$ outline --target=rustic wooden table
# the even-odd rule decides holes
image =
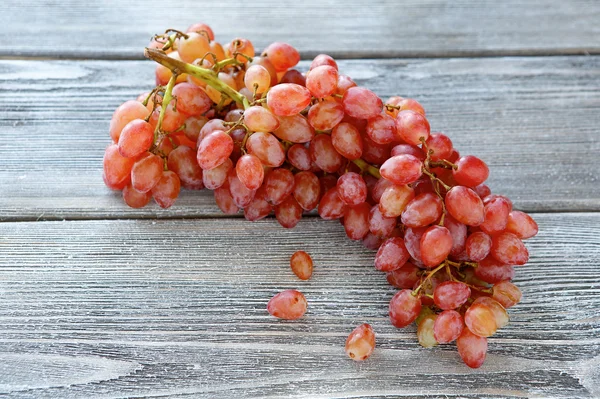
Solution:
[[[33,0],[2,5],[0,41],[0,353],[0,394],[18,398],[165,397],[215,398],[498,397],[600,398],[600,77],[600,3],[596,0],[370,1],[276,1],[147,1],[51,2]],[[398,94],[418,99],[427,110],[433,129],[447,132],[461,152],[479,155],[491,165],[490,187],[511,197],[517,208],[531,212],[540,225],[540,235],[527,242],[532,256],[528,265],[517,270],[516,280],[524,294],[524,301],[510,311],[511,323],[490,340],[488,359],[482,369],[472,370],[463,365],[452,346],[420,349],[412,327],[397,331],[387,320],[387,304],[394,291],[372,266],[374,253],[346,239],[340,224],[307,217],[292,231],[283,230],[272,218],[256,223],[221,216],[209,192],[185,192],[174,208],[164,211],[154,205],[137,211],[124,206],[119,195],[106,189],[101,178],[101,160],[108,138],[108,122],[117,105],[152,87],[154,65],[140,56],[151,34],[199,21],[210,23],[222,41],[238,36],[251,38],[259,50],[276,39],[297,45],[306,59],[325,51],[339,58],[340,69],[384,97]],[[279,322],[265,312],[266,301],[275,291],[299,287],[310,300],[309,315],[297,322]],[[369,321],[377,332],[378,347],[372,358],[362,364],[349,361],[342,350],[345,338],[355,325]],[[311,252],[317,266],[312,281],[300,282],[289,272],[288,258],[297,248]]]

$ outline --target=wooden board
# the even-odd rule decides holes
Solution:
[[[273,41],[286,41],[297,47],[306,58],[324,52],[339,57],[354,58],[431,56],[496,55],[596,54],[600,52],[600,4],[595,0],[505,0],[479,0],[460,2],[437,0],[377,1],[339,0],[325,2],[317,0],[272,2],[267,0],[241,2],[233,0],[212,1],[180,0],[175,3],[153,0],[83,2],[67,0],[53,6],[42,0],[25,2],[5,2],[0,19],[2,26],[0,56],[79,58],[142,58],[141,48],[147,44],[152,36],[169,28],[186,29],[190,24],[202,21],[211,25],[219,41],[227,42],[238,36],[254,41],[257,52]]]
[[[417,345],[414,327],[395,329],[387,319],[387,305],[394,291],[372,266],[373,253],[346,238],[339,223],[307,218],[294,230],[281,229],[273,219],[252,223],[234,219],[210,220],[24,222],[0,223],[0,393],[16,398],[157,396],[207,398],[258,397],[333,398],[368,397],[502,397],[587,398],[600,396],[600,286],[598,242],[600,215],[596,213],[536,214],[540,227],[539,237],[526,241],[532,256],[529,264],[518,268],[515,280],[524,292],[523,302],[510,310],[511,323],[489,340],[489,357],[481,369],[471,370],[462,364],[452,344],[426,350]],[[265,304],[274,293],[289,288],[301,289],[309,299],[309,313],[297,322],[278,321],[267,314]],[[344,340],[353,327],[364,322],[372,323],[377,333],[377,350],[364,364],[351,361],[343,353]],[[300,282],[288,269],[289,255],[300,248],[312,254],[316,270],[310,281]]]
[[[600,189],[597,183],[597,171],[600,167],[598,135],[600,99],[600,57],[529,57],[525,58],[482,58],[340,61],[340,69],[385,98],[397,94],[417,98],[426,108],[433,130],[442,130],[450,136],[461,153],[477,155],[489,163],[491,170],[490,185],[495,192],[507,194],[514,200],[516,207],[530,211],[579,211],[600,210]],[[0,166],[0,220],[168,217],[203,217],[220,215],[209,192],[186,192],[169,212],[154,206],[140,210],[127,209],[119,197],[104,187],[101,177],[101,160],[105,146],[109,144],[108,126],[112,113],[119,104],[151,88],[153,64],[149,62],[98,61],[1,61],[0,69]]]

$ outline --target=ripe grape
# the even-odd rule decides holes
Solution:
[[[154,136],[154,130],[149,123],[141,119],[135,119],[127,124],[122,130],[118,143],[119,153],[123,156],[129,158],[134,158],[149,150],[152,144]]]
[[[282,116],[291,116],[297,114],[308,106],[311,100],[311,94],[309,90],[304,87],[297,84],[286,83],[277,85],[270,89],[267,95],[267,105],[275,115]]]
[[[265,67],[258,65],[253,65],[249,67],[244,76],[244,85],[251,93],[255,93],[259,94],[263,93],[268,90],[271,84],[271,76]]]
[[[395,119],[384,113],[382,113],[368,120],[366,127],[366,133],[370,139],[379,144],[389,144],[396,140],[397,135],[396,130]]]
[[[380,170],[381,176],[389,180],[398,185],[403,185],[413,183],[420,177],[422,173],[421,169],[422,165],[421,161],[412,155],[402,154],[390,158],[381,166]]]
[[[487,338],[473,334],[468,328],[464,328],[457,340],[457,348],[460,356],[466,365],[472,368],[479,368],[484,363],[488,346],[487,343]]]
[[[137,119],[141,119],[144,120],[149,114],[149,110],[144,105],[137,101],[131,100],[120,105],[114,112],[110,123],[109,132],[113,142],[118,143],[123,128],[130,122]]]
[[[420,298],[411,294],[413,292],[409,289],[403,289],[395,294],[391,300],[389,306],[389,314],[392,325],[399,328],[405,327],[415,321],[422,307]]]
[[[286,43],[280,42],[274,42],[265,48],[261,56],[268,58],[277,72],[283,72],[295,66],[300,60],[300,54],[294,47]]]
[[[305,146],[301,144],[295,144],[288,149],[287,156],[288,162],[294,167],[302,171],[307,171],[311,169],[311,163],[312,163],[309,149]]]
[[[478,226],[485,220],[483,203],[480,197],[472,190],[464,186],[456,186],[449,190],[445,197],[445,204],[447,209],[451,216],[459,222],[469,226]]]
[[[398,112],[396,119],[396,126],[398,138],[408,144],[415,145],[419,145],[421,138],[427,140],[430,133],[430,126],[428,121],[422,114],[409,110]]]
[[[133,165],[131,173],[131,183],[133,188],[139,192],[144,193],[149,192],[158,182],[162,178],[163,164],[163,160],[158,156],[148,152],[144,157],[139,160]]]
[[[466,156],[460,157],[456,162],[457,169],[453,169],[452,173],[455,180],[462,186],[473,187],[483,183],[489,177],[489,170],[486,164],[480,159],[474,156]]]
[[[234,38],[229,44],[226,49],[226,53],[230,56],[233,57],[235,53],[244,54],[247,58],[241,55],[236,55],[235,58],[238,62],[244,63],[248,62],[248,57],[253,57],[254,57],[255,51],[253,45],[250,40],[242,38]]]
[[[130,183],[125,186],[122,193],[123,194],[123,198],[125,202],[129,207],[134,208],[141,208],[145,206],[149,203],[152,198],[152,194],[149,192],[142,193],[134,189]]]
[[[311,277],[313,270],[313,261],[310,255],[304,251],[297,251],[290,257],[290,266],[295,275],[302,280],[307,280]]]
[[[309,148],[312,160],[319,168],[328,173],[334,173],[343,165],[343,157],[336,150],[332,143],[332,139],[329,135],[323,134],[319,134],[314,137],[310,144]]]
[[[256,132],[250,135],[246,143],[246,146],[248,153],[252,154],[259,158],[262,163],[266,166],[275,167],[281,166],[285,160],[285,153],[283,147],[277,138],[270,133],[262,132]]]
[[[195,85],[186,82],[178,84],[174,87],[172,92],[176,99],[176,105],[178,111],[189,116],[198,116],[203,114],[210,110],[212,102],[204,90]]]
[[[379,249],[375,257],[375,268],[380,271],[389,272],[399,269],[404,266],[409,259],[410,255],[407,249],[403,238],[399,237],[394,237],[386,240]]]
[[[406,262],[403,266],[399,268],[386,273],[386,278],[389,284],[397,288],[402,289],[406,289],[411,288],[419,281],[421,269],[416,266],[410,262]]]
[[[214,198],[217,205],[222,212],[229,215],[236,214],[239,212],[239,208],[235,203],[229,189],[230,188],[226,186],[222,186],[214,190]]]
[[[334,127],[331,136],[331,141],[333,146],[337,152],[346,158],[352,160],[360,158],[363,152],[363,142],[359,130],[352,124],[345,122],[341,122]]]
[[[492,298],[499,302],[504,308],[509,308],[515,305],[521,301],[522,294],[519,288],[514,284],[510,282],[505,280],[498,283],[493,286],[493,291]]]
[[[436,306],[443,310],[449,310],[456,309],[465,303],[471,295],[471,289],[464,283],[456,281],[446,281],[437,286],[434,291],[434,302]]]
[[[523,212],[515,210],[509,213],[506,229],[507,232],[515,234],[519,238],[523,240],[524,239],[530,238],[536,235],[538,231],[538,226],[536,222],[527,214]]]
[[[463,224],[458,222],[453,218],[449,215],[446,214],[444,220],[443,226],[448,229],[452,237],[452,248],[450,252],[450,256],[457,256],[462,253],[465,249],[467,237],[467,227]]]
[[[379,203],[379,209],[384,217],[398,217],[403,213],[409,203],[416,197],[413,189],[406,185],[394,185],[392,182],[391,185],[385,189],[381,195]]]
[[[412,258],[419,262],[422,262],[422,258],[420,245],[420,241],[423,235],[427,229],[427,227],[421,227],[419,228],[407,228],[404,237],[406,247]]]
[[[355,328],[349,335],[345,344],[345,350],[347,355],[352,359],[356,361],[362,361],[367,359],[371,355],[374,350],[376,342],[375,341],[375,334],[371,326],[365,323]]]
[[[204,170],[202,174],[202,180],[205,187],[212,190],[216,189],[220,187],[226,182],[229,171],[233,168],[233,162],[228,158],[219,166],[209,170]]]
[[[305,171],[294,174],[294,178],[293,195],[298,203],[305,211],[309,211],[313,209],[318,205],[320,197],[320,185],[318,177],[314,173]]]
[[[309,70],[311,70],[315,68],[323,65],[327,65],[331,66],[337,70],[338,70],[338,66],[336,62],[331,56],[324,54],[318,54],[313,60],[310,66]]]
[[[381,99],[373,92],[363,87],[350,87],[343,95],[342,103],[344,108],[345,113],[354,118],[363,119],[368,119],[376,117],[382,110],[383,104]]]
[[[279,121],[272,112],[265,108],[260,106],[252,106],[244,111],[244,122],[248,128],[252,131],[271,132],[277,129],[280,125]]]
[[[407,204],[405,209],[402,213],[402,221],[406,226],[411,228],[427,226],[440,218],[443,206],[442,201],[436,194],[430,193],[423,193],[415,197]]]
[[[422,263],[427,267],[433,267],[438,265],[444,261],[450,253],[453,245],[453,240],[450,231],[445,227],[436,225],[428,228],[424,233],[420,241],[420,246]]]
[[[196,158],[196,152],[189,147],[182,145],[173,150],[169,155],[167,165],[169,169],[177,174],[181,182],[181,186],[187,189],[196,190],[204,188],[202,170],[198,164]]]
[[[442,344],[452,342],[460,336],[464,328],[464,322],[462,316],[456,310],[445,310],[437,315],[433,329],[434,331],[434,337],[436,341]]]
[[[327,65],[323,65],[311,69],[306,78],[306,87],[315,98],[324,98],[332,94],[336,91],[338,78],[337,68]]]
[[[359,174],[352,172],[347,172],[338,179],[337,184],[338,195],[346,205],[357,205],[366,201],[367,197],[367,187],[365,181]]]
[[[523,265],[528,261],[529,255],[527,249],[523,243],[515,234],[507,232],[503,232],[492,236],[492,245],[490,253],[496,259],[504,264],[517,265]]]
[[[380,207],[376,205],[371,208],[369,215],[369,229],[371,233],[379,237],[388,237],[392,232],[396,226],[397,222],[396,217],[387,217],[382,214],[379,208]]]
[[[288,169],[278,168],[269,172],[266,177],[264,185],[265,187],[265,199],[273,205],[278,205],[284,201],[287,197],[291,195],[294,189],[295,181],[294,175]]]
[[[329,190],[324,194],[319,203],[318,207],[318,211],[319,215],[322,219],[329,220],[337,219],[343,216],[345,212],[346,208],[345,204],[341,199],[338,194],[337,188],[335,187]]]
[[[283,140],[294,143],[303,143],[308,142],[313,139],[315,134],[314,130],[310,125],[308,120],[303,115],[295,115],[291,116],[282,116],[278,117],[279,127],[273,131],[274,135]]]
[[[514,276],[514,270],[513,266],[500,263],[491,256],[489,256],[479,262],[478,268],[475,268],[475,276],[481,280],[493,284],[506,280],[511,280]]]
[[[298,203],[292,195],[288,195],[286,199],[279,204],[275,206],[275,215],[278,222],[285,228],[293,228],[298,224],[302,217],[302,209]]]
[[[152,188],[151,193],[156,203],[162,208],[166,209],[172,206],[179,195],[180,191],[180,180],[176,173],[172,171],[163,171],[160,179],[156,185]]]
[[[332,129],[340,123],[344,116],[344,111],[342,105],[336,102],[326,101],[313,105],[308,112],[308,121],[313,128],[322,131],[328,131]]]
[[[279,83],[291,83],[300,85],[305,87],[306,81],[306,80],[303,74],[297,70],[293,69],[290,69],[282,76]]]
[[[177,50],[182,61],[189,63],[191,63],[196,59],[204,57],[205,54],[210,51],[210,46],[208,37],[202,34],[195,32],[189,32],[187,38],[181,37],[177,42]]]
[[[493,311],[487,304],[481,303],[474,303],[469,307],[465,313],[465,323],[469,330],[476,335],[483,337],[488,337],[494,334],[498,327],[496,323],[496,319]]]
[[[299,319],[306,313],[308,305],[305,296],[300,292],[296,290],[286,290],[277,294],[270,299],[267,305],[267,311],[273,316],[281,319],[292,320]]]
[[[273,209],[272,205],[264,199],[263,195],[260,194],[261,189],[259,188],[256,193],[249,205],[244,208],[244,215],[247,220],[252,221],[256,221],[262,219],[266,217],[270,214]]]
[[[243,208],[250,204],[254,197],[256,190],[252,190],[247,188],[241,181],[237,175],[236,169],[232,168],[229,173],[228,176],[229,191],[235,204],[239,208]]]
[[[491,237],[487,234],[481,231],[472,233],[467,239],[466,244],[466,252],[469,258],[473,261],[478,262],[486,258],[490,251],[492,243]]]
[[[343,224],[348,237],[353,240],[362,240],[369,232],[369,219],[370,205],[364,202],[357,205],[348,205],[345,210]]]
[[[485,305],[493,312],[497,328],[501,328],[507,325],[509,321],[509,318],[505,308],[498,302],[494,299],[486,296],[481,296],[476,299],[473,303],[473,305],[481,303]]]
[[[204,138],[199,144],[197,154],[197,162],[202,169],[207,170],[217,167],[223,163],[231,154],[233,150],[233,140],[229,135],[222,131],[214,131]]]
[[[432,161],[438,161],[442,159],[448,159],[452,153],[453,147],[452,142],[449,137],[441,133],[432,133],[426,141],[427,148],[432,151],[431,158]]]
[[[237,176],[245,187],[251,190],[256,190],[262,185],[264,177],[264,169],[259,159],[255,156],[250,154],[246,154],[239,159],[236,164],[236,168]]]
[[[407,144],[398,144],[392,148],[391,152],[391,156],[395,156],[405,154],[411,155],[422,161],[426,160],[426,156],[420,148],[416,146]]]
[[[131,170],[136,159],[123,157],[119,152],[117,144],[113,144],[106,148],[103,160],[103,166],[104,178],[107,186],[112,189],[123,189],[131,179]]]
[[[212,42],[215,38],[213,31],[207,24],[201,23],[196,23],[192,25],[185,31],[188,32],[194,32],[202,34],[205,33]]]

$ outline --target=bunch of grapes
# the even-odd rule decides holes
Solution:
[[[521,291],[511,282],[515,267],[527,263],[529,255],[523,241],[537,234],[537,223],[525,213],[512,209],[512,202],[505,196],[493,194],[485,183],[489,172],[486,163],[473,155],[461,156],[447,135],[431,132],[424,108],[415,100],[396,96],[383,102],[376,94],[339,72],[337,63],[330,55],[318,55],[304,74],[294,68],[301,58],[297,50],[287,43],[274,42],[256,56],[251,41],[239,37],[224,46],[215,40],[209,25],[199,23],[184,32],[173,30],[157,35],[146,50],[146,56],[158,62],[155,89],[117,107],[110,124],[111,145],[105,150],[103,179],[109,188],[122,191],[124,201],[133,208],[143,207],[153,199],[162,208],[172,207],[182,187],[190,190],[211,189],[218,207],[227,215],[242,211],[247,220],[256,221],[273,214],[282,227],[294,228],[305,213],[317,209],[320,217],[327,220],[339,219],[348,237],[376,251],[374,267],[385,274],[388,282],[399,290],[389,303],[390,322],[399,329],[416,321],[419,344],[426,347],[455,342],[461,357],[469,367],[481,367],[487,351],[487,338],[508,323],[507,309],[521,301]],[[269,302],[269,312],[281,318],[299,318],[306,312],[307,301],[299,291],[284,291]],[[349,334],[346,351],[354,360],[368,358],[375,344],[374,331],[365,323]],[[296,259],[300,278],[309,278],[306,258]]]

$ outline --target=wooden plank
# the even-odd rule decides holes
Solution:
[[[510,195],[517,207],[528,211],[565,210],[600,210],[600,192],[596,173],[600,168],[598,132],[600,100],[600,57],[529,57],[523,58],[384,60],[341,61],[340,69],[385,98],[398,94],[419,99],[426,108],[433,130],[442,130],[450,136],[461,153],[478,155],[489,163],[491,170],[490,185],[494,191]],[[117,195],[105,189],[101,177],[101,160],[105,146],[109,144],[108,126],[112,113],[119,104],[151,88],[153,66],[150,62],[58,61],[1,61],[0,66],[0,170],[0,220],[27,220],[73,218],[174,217],[197,217],[219,215],[210,192],[187,192],[171,210],[165,211],[153,206],[140,210],[128,209]]]
[[[167,28],[186,29],[190,24],[203,21],[211,25],[220,41],[227,42],[236,37],[245,37],[255,42],[258,52],[273,41],[286,41],[297,47],[306,58],[323,52],[346,58],[487,55],[510,55],[587,54],[600,52],[600,32],[597,22],[600,18],[600,4],[595,0],[532,0],[524,2],[517,0],[478,0],[462,2],[443,0],[412,0],[401,2],[378,0],[367,3],[358,0],[330,1],[307,0],[302,2],[260,1],[244,2],[229,0],[208,3],[189,0],[180,0],[175,4],[155,0],[118,2],[113,0],[87,3],[72,0],[50,3],[40,0],[23,3],[4,4],[0,20],[2,24],[0,57],[142,58],[142,49],[153,35]]]
[[[345,238],[340,223],[306,219],[294,230],[281,229],[273,219],[252,223],[239,220],[141,220],[1,223],[0,231],[0,392],[15,397],[139,397],[156,396],[210,398],[293,397],[312,398],[461,396],[467,398],[502,397],[587,398],[600,396],[600,288],[599,213],[536,214],[540,229],[539,237],[526,241],[532,256],[529,265],[517,268],[516,283],[523,289],[524,301],[510,310],[511,323],[490,339],[488,359],[481,369],[471,370],[462,364],[452,344],[426,350],[417,345],[414,327],[395,329],[387,319],[387,304],[394,291],[372,266],[374,253]],[[265,304],[273,293],[289,288],[301,289],[309,300],[309,311],[303,319],[293,322],[278,321],[267,314]],[[342,350],[345,339],[354,326],[364,322],[372,323],[377,333],[377,348],[372,358],[362,364],[349,361]],[[310,281],[300,281],[288,270],[289,255],[300,248],[312,254],[316,270]]]

